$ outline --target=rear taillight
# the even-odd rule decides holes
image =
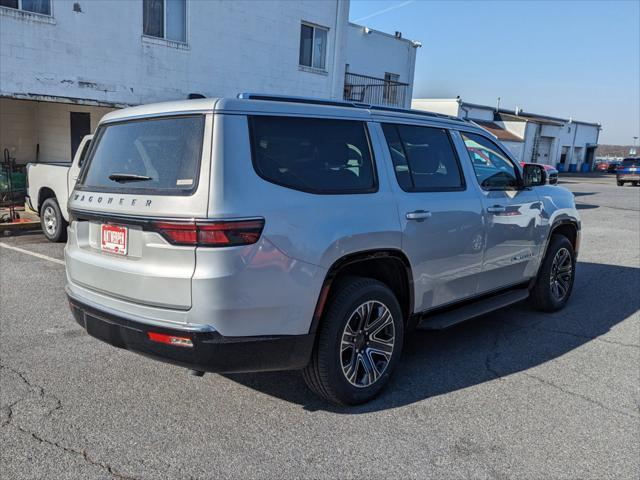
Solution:
[[[161,343],[174,346],[182,347],[186,347],[190,348],[193,347],[193,343],[191,339],[187,337],[182,337],[176,336],[153,332],[147,332],[147,335],[150,340],[157,343]]]
[[[175,245],[187,245],[211,247],[219,247],[249,245],[257,242],[264,227],[264,219],[252,219],[248,220],[216,221],[212,222],[157,222],[153,224],[156,231],[171,243]]]

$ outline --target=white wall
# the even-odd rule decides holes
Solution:
[[[460,105],[457,99],[413,99],[411,103],[411,108],[415,109],[444,114],[457,117],[461,115]]]
[[[349,0],[316,1],[312,0],[230,1],[188,1],[187,45],[142,37],[142,2],[111,0],[77,1],[83,12],[74,12],[72,0],[52,0],[52,18],[0,8],[0,96],[12,96],[30,94],[94,100],[116,104],[136,104],[183,98],[192,91],[210,96],[231,96],[244,91],[341,98],[343,85]],[[302,20],[328,27],[327,73],[306,72],[299,67],[300,24]]]
[[[399,75],[399,82],[410,83],[405,98],[405,106],[410,108],[415,68],[416,48],[412,41],[402,38],[398,39],[391,35],[370,29],[370,33],[365,33],[363,26],[350,23],[347,36],[346,62],[349,66],[349,72],[384,79],[385,73],[391,73]]]
[[[518,161],[522,161],[523,154],[524,148],[524,142],[504,141],[500,141],[502,145],[503,145],[513,154],[514,158]]]

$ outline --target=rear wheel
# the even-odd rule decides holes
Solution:
[[[638,186],[640,183],[640,182],[636,181],[633,181],[632,184],[634,186]]]
[[[535,284],[531,292],[530,300],[534,307],[543,311],[555,311],[564,307],[570,297],[574,281],[576,263],[573,246],[567,237],[560,235],[553,235],[547,253],[542,264]]]
[[[318,331],[317,340],[310,363],[303,371],[303,376],[310,389],[330,402],[340,405],[353,405],[366,402],[377,396],[387,383],[399,359],[403,343],[404,325],[401,308],[393,292],[385,285],[373,279],[352,277],[340,283],[337,291],[328,306]]]
[[[617,186],[624,186],[624,182],[622,181],[617,181]]]
[[[67,223],[64,219],[57,201],[55,198],[47,198],[44,202],[41,209],[40,216],[42,231],[47,239],[52,242],[61,242],[66,241],[67,233],[66,231]]]

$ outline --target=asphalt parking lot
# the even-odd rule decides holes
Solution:
[[[551,478],[640,479],[640,187],[616,187],[613,176],[569,177],[563,184],[575,192],[583,222],[582,244],[572,300],[565,310],[554,314],[536,313],[524,303],[442,332],[418,332],[409,337],[402,362],[388,390],[374,402],[358,408],[338,408],[327,405],[308,392],[298,372],[192,377],[184,370],[111,347],[88,336],[72,319],[63,291],[64,270],[62,245],[48,244],[40,233],[0,239],[0,478],[405,478],[546,479]],[[45,256],[32,256],[8,246]]]

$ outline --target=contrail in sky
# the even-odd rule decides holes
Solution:
[[[388,7],[365,16],[354,20],[354,22],[360,22],[371,18],[388,12],[408,5],[414,2],[416,0],[408,0],[399,4]]]

